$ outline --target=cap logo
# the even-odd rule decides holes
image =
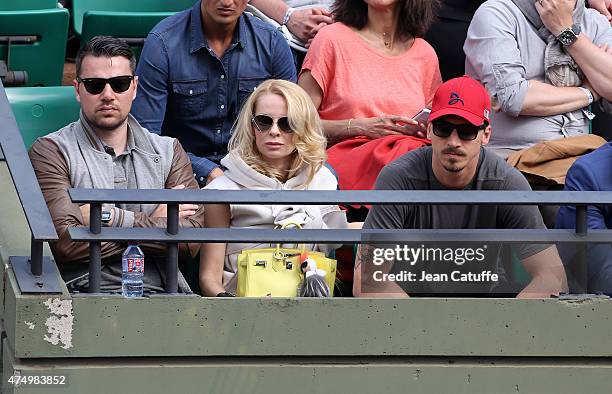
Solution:
[[[464,102],[460,97],[458,93],[452,92],[450,96],[450,101],[449,99],[448,105],[454,105],[460,102],[463,105],[461,106],[465,106]]]

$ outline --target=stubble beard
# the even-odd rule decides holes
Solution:
[[[464,170],[467,164],[460,165],[462,164],[455,162],[443,162],[442,164],[445,170],[449,172],[456,173],[458,173]]]
[[[112,132],[118,128],[125,123],[128,117],[127,115],[111,123],[105,122],[101,122],[97,120],[87,119],[91,126],[96,130],[103,132]]]

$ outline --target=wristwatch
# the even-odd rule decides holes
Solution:
[[[580,25],[575,24],[570,27],[563,30],[556,38],[562,45],[566,47],[571,45],[577,40],[579,35],[581,31]]]
[[[101,215],[101,222],[103,226],[109,226],[111,219],[111,211],[107,210],[102,210]]]
[[[286,12],[284,16],[281,24],[284,26],[285,24],[286,26],[295,10],[295,9],[291,7],[289,7]]]

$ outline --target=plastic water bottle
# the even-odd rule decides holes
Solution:
[[[143,297],[144,264],[144,255],[137,243],[130,242],[129,245],[122,255],[122,295],[125,297]]]

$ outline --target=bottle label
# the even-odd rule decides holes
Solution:
[[[127,261],[127,271],[128,273],[139,272],[144,272],[144,259],[142,258],[128,258]]]

